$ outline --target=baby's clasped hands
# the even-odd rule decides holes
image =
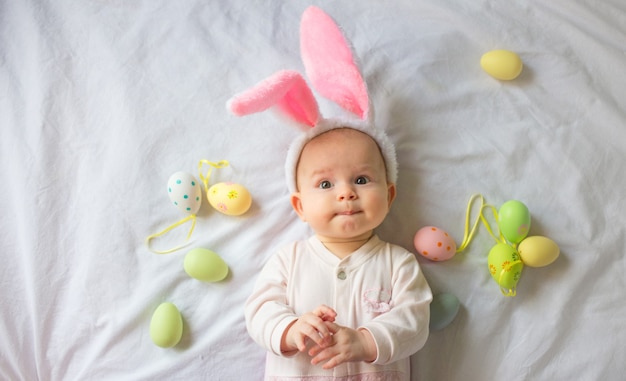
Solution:
[[[360,361],[375,361],[377,354],[376,346],[373,339],[368,331],[363,329],[357,330],[334,323],[337,313],[331,308],[325,305],[320,305],[316,309],[301,316],[288,327],[285,333],[281,347],[284,354],[296,350],[302,352],[306,350],[308,338],[315,343],[307,352],[312,358],[310,362],[314,365],[322,364],[323,369],[331,369],[345,362]]]
[[[323,363],[322,367],[325,369],[331,369],[343,363],[359,361],[372,362],[377,359],[377,352],[376,345],[369,331],[362,329],[354,329],[338,325],[333,322],[325,322],[326,325],[332,334],[331,339],[332,344],[325,347],[318,345],[310,349],[308,353],[312,357],[311,364],[316,365]]]
[[[331,331],[324,322],[333,322],[337,314],[333,309],[325,305],[320,305],[316,309],[301,316],[288,327],[285,331],[281,345],[281,349],[283,353],[290,352],[296,350],[302,352],[306,350],[306,339],[309,338],[318,346],[323,348],[332,344],[332,335]]]

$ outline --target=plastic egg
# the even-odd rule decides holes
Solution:
[[[185,172],[176,172],[168,179],[168,195],[170,199],[182,212],[190,214],[196,214],[201,205],[202,190],[196,178],[190,174]]]
[[[499,216],[499,225],[500,231],[509,242],[516,244],[522,241],[528,234],[530,227],[531,220],[530,213],[526,205],[519,201],[515,200],[510,200],[503,204],[498,212]]]
[[[493,50],[486,53],[481,57],[480,64],[484,71],[493,77],[500,80],[512,80],[519,76],[522,70],[523,66],[522,60],[520,58],[516,53],[506,50]]]
[[[184,260],[184,269],[189,276],[196,279],[207,282],[219,282],[227,277],[229,270],[228,266],[218,254],[210,250],[202,248],[196,248],[187,253]]]
[[[217,210],[225,214],[236,216],[245,213],[250,207],[252,203],[252,199],[248,190],[241,185],[227,182],[221,182],[210,187],[207,193],[207,198],[210,204]]]
[[[497,243],[490,251],[488,257],[488,263],[489,271],[493,279],[500,285],[501,289],[505,290],[514,295],[516,286],[520,278],[523,267],[524,266],[519,254],[515,248],[503,243]]]
[[[456,244],[452,237],[448,233],[443,230],[433,226],[427,226],[418,230],[414,238],[414,244],[416,249],[419,254],[433,261],[444,261],[453,257],[456,252]]]
[[[150,325],[150,335],[153,342],[160,347],[167,348],[175,346],[181,340],[183,329],[183,323],[181,314],[175,305],[168,302],[164,302],[158,306],[154,313],[153,313]]]
[[[430,330],[441,330],[450,324],[455,318],[458,313],[460,307],[460,303],[458,299],[455,295],[445,293],[443,294],[434,295],[433,299],[430,305],[430,321],[429,326]]]
[[[525,265],[532,267],[541,267],[549,265],[557,259],[560,253],[560,250],[557,244],[549,238],[542,236],[533,236],[525,238],[519,245],[518,250],[521,258]]]

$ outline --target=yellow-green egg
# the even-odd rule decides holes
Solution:
[[[210,187],[207,193],[207,198],[212,207],[221,212],[228,215],[238,216],[246,212],[250,207],[252,203],[252,198],[248,190],[240,184],[225,182],[218,183]]]
[[[169,302],[164,302],[157,307],[152,316],[150,327],[150,335],[153,342],[160,347],[167,348],[175,346],[181,340],[183,329],[183,323],[181,314],[175,305]]]
[[[504,243],[497,243],[490,251],[488,257],[488,265],[491,276],[499,285],[504,293],[510,295],[515,295],[515,289],[520,278],[523,267],[523,263],[516,249]]]
[[[524,264],[533,267],[541,267],[549,265],[557,259],[560,253],[559,246],[552,240],[543,236],[532,236],[524,239],[518,246],[518,251]]]
[[[210,250],[202,248],[197,248],[189,251],[186,255],[184,261],[184,269],[189,276],[196,279],[207,282],[219,282],[227,277],[229,270],[228,266],[220,256],[214,252]]]
[[[500,80],[512,80],[519,76],[522,70],[523,66],[522,60],[520,58],[516,53],[506,50],[493,50],[486,53],[481,57],[480,64],[484,71],[493,77]]]

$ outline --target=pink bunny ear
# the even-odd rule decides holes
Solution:
[[[276,106],[286,115],[297,123],[312,127],[316,125],[320,117],[317,103],[310,89],[300,74],[294,71],[285,70],[278,72],[249,89],[235,96],[228,101],[227,106],[233,114],[240,116],[263,111],[273,106]]]
[[[313,86],[323,96],[335,102],[343,108],[353,113],[363,120],[367,119],[369,108],[369,99],[365,83],[354,61],[352,53],[347,41],[339,28],[332,18],[319,8],[312,6],[305,10],[302,17],[300,30],[301,46],[301,53],[307,75]]]

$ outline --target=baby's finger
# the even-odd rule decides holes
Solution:
[[[314,312],[314,314],[321,318],[325,321],[334,321],[334,320],[337,315],[336,311],[330,307],[322,304],[323,305],[318,306]]]
[[[322,366],[322,368],[328,370],[333,368],[343,363],[345,361],[343,360],[342,359],[343,355],[338,355],[332,358]]]
[[[299,333],[298,337],[299,341],[294,340],[296,343],[300,351],[306,350],[305,349],[306,344],[305,341],[307,338],[313,341],[316,345],[323,346],[327,345],[328,340],[331,336],[330,337],[330,332],[323,322],[318,318],[314,319],[302,319],[298,328]]]
[[[319,354],[325,349],[328,347],[322,347],[318,345],[316,345],[309,349],[308,353],[311,358],[315,357]]]
[[[331,369],[339,365],[345,361],[345,356],[340,353],[335,353],[332,348],[320,349],[322,350],[311,359],[311,364],[316,365],[323,363],[322,368],[325,369]]]
[[[325,325],[327,329],[331,334],[335,334],[340,330],[341,326],[333,322],[329,321],[325,321]]]
[[[311,326],[312,332],[308,332],[308,336],[317,344],[322,346],[326,344],[331,337],[332,332],[327,325],[328,322],[326,322],[317,317],[306,322]]]
[[[306,345],[305,340],[306,336],[298,335],[297,334],[294,338],[294,342],[299,351],[302,352],[306,350]]]
[[[325,333],[318,331],[317,331],[308,337],[318,346],[324,348],[328,346],[329,346],[332,341],[332,335],[327,331],[329,330],[325,329]]]

